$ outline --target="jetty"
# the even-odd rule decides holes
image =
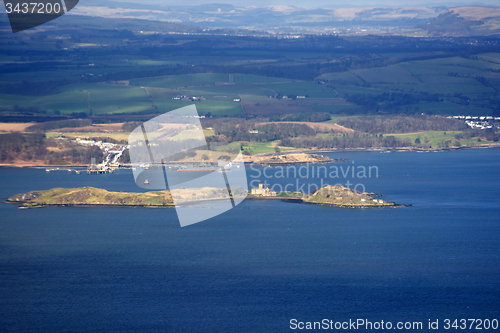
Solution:
[[[121,149],[114,151],[110,151],[112,150],[107,151],[108,154],[104,160],[100,164],[96,164],[95,158],[91,158],[91,163],[87,169],[87,174],[102,174],[113,173],[115,169],[119,166],[118,160],[122,155],[126,148],[124,145]]]

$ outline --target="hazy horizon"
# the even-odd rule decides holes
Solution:
[[[271,1],[263,0],[236,0],[221,1],[199,0],[186,0],[181,3],[169,0],[165,1],[161,0],[109,0],[116,2],[122,2],[142,4],[157,4],[165,6],[184,6],[212,4],[228,4],[241,7],[256,6],[289,5],[304,8],[338,8],[361,7],[392,7],[415,6],[424,7],[447,6],[490,6],[499,7],[500,5],[497,0],[467,1],[448,1],[410,0],[380,0],[376,1],[358,0],[349,1],[338,3],[333,3],[327,0],[315,0],[305,3],[299,0],[275,0]],[[86,0],[82,0],[79,5],[85,5]]]

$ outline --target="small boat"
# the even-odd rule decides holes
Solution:
[[[147,178],[144,182],[144,185],[149,185],[149,182]]]

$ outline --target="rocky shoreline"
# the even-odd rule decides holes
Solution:
[[[305,204],[312,205],[316,205],[323,206],[340,208],[355,209],[375,209],[396,208],[401,208],[412,207],[411,203],[407,205],[403,204],[397,204],[384,206],[382,205],[350,205],[336,204],[324,203],[320,203],[301,201],[296,201],[292,200],[288,202]]]
[[[307,149],[299,149],[281,155],[304,153],[305,154],[312,154],[347,151],[362,151],[385,152],[402,152],[406,151],[427,152],[440,152],[460,150],[479,149],[496,148],[500,148],[500,143],[493,143],[491,144],[487,144],[471,146],[432,148],[405,147],[391,148],[389,147],[385,148],[381,147],[375,148],[355,148],[333,149],[332,148],[322,149],[313,148]],[[35,162],[17,161],[13,163],[1,163],[0,167],[38,168],[46,168],[51,167],[64,169],[65,168],[85,168],[88,166],[83,164],[53,165]],[[306,164],[308,161],[266,163],[254,161],[254,157],[276,155],[273,153],[264,153],[266,154],[261,154],[245,157],[245,163],[260,165],[283,165]],[[308,163],[321,164],[339,162],[347,162],[350,160],[342,159],[332,159],[329,161],[320,161],[310,162]]]

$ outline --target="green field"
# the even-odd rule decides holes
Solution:
[[[351,114],[356,112],[363,108],[362,107],[357,105],[307,105],[312,109],[317,112],[325,113],[338,114]]]
[[[411,108],[418,108],[418,112],[433,115],[431,114],[450,115],[469,115],[474,116],[491,115],[491,109],[481,107],[477,107],[465,106],[447,102],[434,102],[432,103],[426,103],[412,104],[408,106]]]
[[[262,143],[258,142],[241,142],[244,151],[247,151],[252,155],[264,153],[268,153],[275,152],[275,150],[274,146],[279,145],[280,141],[275,141],[271,142]],[[281,151],[287,151],[294,150],[294,148],[280,148]]]
[[[229,83],[229,74],[192,74],[190,75],[175,75],[169,76],[155,77],[136,79],[130,80],[131,85],[152,87],[169,88],[174,88],[196,86],[213,85],[217,83]]]
[[[227,101],[223,101],[208,100],[195,103],[199,114],[202,115],[206,115],[210,112],[214,116],[228,116],[233,117],[244,116],[244,111],[242,106],[240,102]]]
[[[436,148],[448,141],[449,146],[452,147],[457,140],[454,138],[455,134],[460,134],[460,131],[449,131],[445,132],[441,131],[428,131],[424,132],[402,134],[389,134],[398,138],[403,139],[409,139],[413,143],[419,137],[422,146],[432,146],[432,148]],[[489,143],[488,141],[484,141],[478,142],[477,138],[472,138],[467,140],[463,139],[459,140],[460,145],[475,145]],[[427,135],[428,143],[425,142],[426,134]]]
[[[500,69],[500,64],[496,63],[493,63],[485,61],[470,59],[465,58],[456,56],[458,57],[442,58],[420,61],[426,64],[433,64],[442,66],[446,67],[447,66],[456,66],[472,68],[477,69]]]
[[[75,15],[69,25],[52,24],[21,34],[4,34],[0,40],[2,71],[0,75],[0,116],[2,121],[47,121],[60,119],[67,115],[82,117],[84,112],[98,122],[142,121],[160,113],[195,104],[200,114],[227,117],[262,118],[312,112],[326,112],[334,116],[343,115],[417,113],[454,115],[500,115],[500,52],[478,53],[495,50],[495,36],[458,38],[451,34],[444,37],[423,36],[411,21],[390,24],[407,28],[394,30],[379,26],[379,32],[359,33],[358,27],[373,12],[386,11],[381,9],[351,12],[356,18],[339,30],[341,36],[312,33],[322,13],[310,11],[305,22],[308,27],[293,38],[298,12],[280,9],[274,13],[286,21],[286,30],[244,30],[257,23],[244,21],[241,30],[225,25],[242,14],[241,10],[217,12],[217,6],[211,7],[214,12],[207,17],[209,22],[196,21],[200,8],[186,10],[178,19],[164,21],[155,11],[147,12],[127,11],[131,16],[126,19],[94,17],[90,20]],[[429,19],[445,9],[430,9],[424,19]],[[273,98],[277,94],[293,98],[281,100]],[[176,24],[188,17],[191,24]],[[251,12],[260,16],[260,9],[252,8]],[[172,99],[180,95],[188,96],[183,100]],[[357,95],[385,95],[377,98]],[[293,100],[296,96],[306,96],[306,99]],[[404,14],[416,19],[410,11]],[[434,103],[419,104],[426,100]]]
[[[500,55],[496,53],[485,53],[469,59],[457,57],[409,61],[387,66],[323,74],[317,78],[328,81],[324,85],[311,81],[292,80],[284,78],[242,74],[232,74],[232,84],[229,74],[196,74],[149,77],[130,80],[127,87],[127,80],[122,81],[125,85],[106,83],[73,84],[59,87],[53,94],[45,96],[24,96],[8,94],[0,94],[0,106],[5,110],[13,110],[16,104],[21,107],[37,107],[53,114],[56,110],[63,114],[88,112],[90,107],[93,115],[122,114],[150,114],[166,112],[195,103],[200,115],[226,116],[235,117],[246,115],[240,102],[233,102],[234,97],[252,103],[270,102],[268,96],[278,94],[285,96],[308,96],[306,100],[310,108],[317,112],[327,112],[334,115],[343,114],[352,115],[366,110],[357,105],[316,105],[315,100],[340,100],[348,95],[360,94],[407,93],[418,95],[423,93],[440,94],[441,102],[405,105],[401,109],[409,109],[428,114],[462,115],[493,115],[490,102],[500,88]],[[0,82],[42,81],[49,77],[53,79],[65,79],[77,77],[82,73],[91,72],[95,75],[120,72],[125,66],[134,72],[142,69],[175,64],[176,60],[151,60],[136,58],[119,57],[116,61],[96,59],[98,66],[52,72],[44,71],[0,74]],[[205,100],[193,102],[172,99],[180,95],[204,97]],[[466,96],[471,104],[464,106],[459,96]],[[290,113],[299,112],[290,107]]]
[[[233,142],[228,144],[216,147],[214,150],[220,152],[226,152],[235,153],[237,154],[240,150],[241,145],[240,142]]]
[[[68,91],[82,91],[86,93],[90,93],[90,104],[93,114],[133,113],[138,112],[154,113],[154,109],[152,107],[145,89],[138,87],[103,84],[99,84],[90,84],[70,85],[62,87],[61,90]]]
[[[53,111],[57,110],[62,114],[67,114],[75,112],[88,112],[88,93],[81,91],[71,91],[58,94],[46,96],[22,96],[16,95],[0,94],[0,108],[12,109],[16,105],[23,107],[38,107],[43,110]]]
[[[477,75],[479,70],[472,68],[453,65],[441,65],[433,63],[431,59],[425,63],[418,61],[398,64],[402,67],[406,69],[414,75],[416,76],[421,75],[448,75],[448,73],[456,73],[459,75]]]
[[[267,84],[259,86],[265,89],[271,90],[278,94],[289,96],[308,96],[308,98],[328,99],[337,98],[337,93],[333,90],[325,85],[309,82],[295,82],[293,83]]]
[[[243,116],[244,112],[241,103],[237,102],[230,101],[208,100],[192,102],[193,101],[167,100],[163,100],[159,101],[155,101],[155,105],[157,106],[160,113],[168,112],[182,107],[190,105],[195,104],[199,115],[206,115],[210,112],[212,116],[227,116],[234,117]]]
[[[438,84],[414,85],[406,84],[408,85],[398,84],[378,84],[373,86],[382,90],[397,90],[407,92],[427,92],[431,94],[436,94],[453,95],[457,93],[465,95],[473,95],[489,93],[494,93],[493,89],[489,87],[486,87],[478,83],[474,85],[458,84]]]
[[[473,77],[487,73],[492,69],[498,69],[500,64],[494,64],[483,61],[472,60],[455,57],[451,58],[416,61],[404,62],[397,65],[392,65],[384,67],[356,70],[348,72],[334,73],[330,73],[324,74],[318,78],[340,83],[347,84],[360,85],[364,82],[372,84],[418,85],[454,84],[477,85],[481,84]],[[459,76],[449,76],[450,72]]]
[[[384,92],[384,90],[380,89],[363,87],[346,85],[337,85],[337,83],[334,87],[337,92],[339,93],[339,97],[344,98],[346,94],[352,95],[353,94],[370,94],[375,95],[380,94]]]
[[[272,90],[265,85],[261,87],[255,85],[239,84],[230,84],[226,85],[221,85],[205,87],[199,87],[198,89],[182,90],[189,92],[194,90],[197,94],[201,94],[208,95],[206,94],[219,95],[228,95],[226,94],[239,95],[241,94],[246,95],[254,95],[264,97],[274,94]]]
[[[109,66],[89,66],[89,63],[81,64],[79,69],[73,69],[74,65],[69,69],[59,69],[56,71],[50,71],[46,70],[9,73],[0,73],[0,83],[7,84],[19,83],[24,81],[35,82],[54,81],[67,79],[74,80],[82,77],[82,75],[89,75],[94,78],[98,78],[103,77],[108,74],[121,73],[127,66],[126,70],[132,75],[136,75],[145,71],[153,71],[156,65],[148,64],[130,64],[127,62],[116,61],[114,62],[108,62]],[[61,65],[65,65],[65,62],[61,60]]]
[[[128,61],[131,65],[135,65],[154,66],[171,65],[175,65],[180,64],[179,62],[175,61],[163,61],[145,60],[134,60],[130,61]]]
[[[398,65],[387,66],[387,67],[358,70],[353,71],[353,75],[354,74],[358,76],[366,82],[374,84],[377,83],[383,83],[406,84],[418,84],[421,82],[413,76],[409,71]]]
[[[252,75],[238,74],[234,74],[233,77],[233,82],[239,84],[256,84],[269,83],[288,82],[292,81],[292,80],[285,78],[268,77],[264,76]]]
[[[362,85],[364,82],[360,77],[349,71],[345,71],[347,72],[331,73],[324,74],[318,77],[318,79],[321,79],[329,81],[334,83],[347,84],[357,84]]]
[[[347,94],[380,94],[384,92],[421,94],[422,93],[437,94],[444,97],[440,103],[418,104],[408,106],[412,108],[418,107],[421,112],[432,114],[450,114],[491,115],[494,111],[488,108],[491,97],[496,95],[500,87],[500,53],[488,53],[468,58],[458,57],[440,58],[428,60],[419,60],[403,62],[396,65],[344,72],[323,74],[317,78],[329,80],[342,98]],[[456,95],[467,96],[471,102],[469,106],[458,105]],[[310,106],[317,111],[326,110],[321,106]],[[402,109],[407,107],[402,105]]]
[[[152,99],[156,101],[159,100],[170,100],[176,96],[183,95],[176,89],[165,88],[151,87],[146,87],[147,90]]]
[[[252,155],[263,153],[267,153],[276,151],[274,147],[270,147],[274,144],[270,143],[266,143],[248,142],[243,142],[242,145],[244,151],[247,151]]]
[[[492,62],[500,64],[500,53],[485,53],[483,54],[477,55],[478,58],[485,61]]]
[[[423,75],[414,75],[424,84],[435,85],[439,84],[440,85],[477,85],[481,84],[474,78],[468,77],[458,77],[447,75],[437,75],[425,74]]]

